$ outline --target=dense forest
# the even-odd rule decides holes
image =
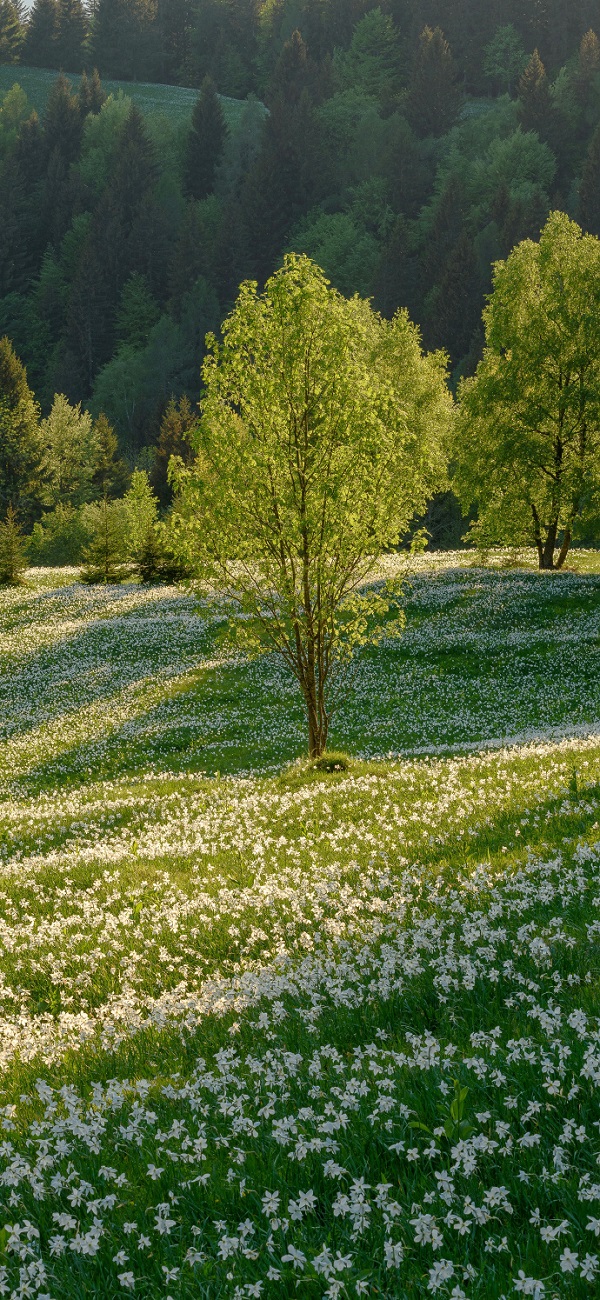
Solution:
[[[525,237],[537,238],[551,210],[564,210],[595,235],[600,229],[600,0],[294,0],[91,0],[36,0],[28,14],[17,0],[0,0],[0,63],[10,64],[11,87],[0,100],[0,335],[24,365],[37,430],[56,424],[56,394],[102,429],[112,425],[120,443],[113,462],[148,470],[162,506],[169,504],[166,468],[171,451],[181,451],[199,394],[205,333],[218,328],[246,277],[264,283],[289,249],[310,254],[341,293],[365,295],[386,318],[404,306],[420,327],[426,348],[448,351],[453,381],[474,372],[482,351],[481,315],[494,264]],[[197,87],[197,102],[190,120],[140,108],[126,90],[107,96],[102,82],[109,79]],[[27,527],[58,505],[81,505],[67,490],[53,498],[44,479],[29,475],[18,509]],[[44,111],[36,113],[19,84],[19,66],[57,71]],[[99,494],[97,465],[87,475],[87,500]]]

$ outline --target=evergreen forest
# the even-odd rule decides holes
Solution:
[[[19,0],[0,0],[0,337],[24,369],[32,404],[20,465],[4,466],[0,492],[28,532],[58,506],[68,511],[101,497],[97,448],[72,484],[49,483],[48,464],[57,450],[39,431],[52,415],[57,394],[75,415],[114,431],[121,467],[147,472],[162,509],[171,503],[166,471],[171,454],[186,454],[185,433],[195,421],[206,332],[218,330],[245,279],[265,282],[290,250],[309,255],[342,294],[368,297],[385,318],[406,307],[428,350],[446,350],[453,387],[476,370],[483,348],[482,308],[491,288],[492,266],[524,238],[537,239],[551,211],[567,212],[590,234],[600,233],[600,0],[499,0],[495,4],[471,0],[357,0],[93,0],[36,0],[27,11]],[[461,516],[447,497],[428,511],[433,540],[459,541]],[[188,88],[186,111],[170,111],[182,88]],[[160,82],[162,100],[139,96]]]

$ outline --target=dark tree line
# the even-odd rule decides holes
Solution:
[[[148,466],[163,505],[169,501],[163,423],[172,399],[197,403],[205,332],[218,328],[244,278],[266,279],[290,247],[309,254],[343,293],[364,293],[386,316],[405,305],[421,327],[426,346],[448,349],[455,379],[473,372],[482,351],[481,312],[494,263],[525,237],[537,238],[551,209],[565,209],[594,234],[600,227],[600,0],[574,0],[564,12],[553,1],[395,0],[284,0],[265,9],[246,0],[97,0],[81,29],[79,0],[38,0],[25,32],[21,58],[45,29],[55,43],[78,31],[87,71],[81,80],[59,76],[39,118],[20,91],[11,90],[0,107],[0,334],[10,337],[45,415],[57,392],[108,417],[130,462]],[[106,99],[101,74],[171,79],[199,85],[192,118],[183,124],[140,111],[135,97]],[[11,4],[0,0],[0,39]],[[236,110],[221,94],[248,96]]]

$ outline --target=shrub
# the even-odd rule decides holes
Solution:
[[[26,547],[29,561],[32,565],[49,566],[49,567],[80,564],[86,547],[91,540],[92,531],[81,510],[77,510],[72,507],[59,504],[56,509],[45,515],[41,521],[35,524],[31,535],[27,540]]]

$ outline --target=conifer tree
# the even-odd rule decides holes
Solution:
[[[118,440],[114,430],[105,414],[101,412],[94,424],[92,433],[94,448],[94,465],[92,479],[92,488],[98,496],[109,501],[121,497],[129,485],[129,470],[119,454]]]
[[[18,10],[12,0],[0,0],[0,65],[17,63],[19,58],[25,34]]]
[[[127,544],[127,522],[123,506],[120,501],[110,502],[106,497],[97,505],[86,506],[84,514],[85,520],[93,536],[84,551],[84,567],[81,573],[82,580],[90,585],[99,584],[119,583],[126,576]]]
[[[151,476],[151,484],[158,497],[160,505],[164,508],[171,504],[173,494],[168,478],[169,463],[172,457],[179,457],[185,465],[191,463],[194,457],[193,446],[186,436],[198,424],[198,415],[188,397],[184,395],[178,402],[172,397],[163,416],[158,442],[156,443],[154,465]]]
[[[155,6],[152,0],[97,0],[92,26],[91,41],[92,57],[102,76],[131,80],[151,79],[153,70]]]
[[[55,64],[59,16],[57,0],[35,0],[28,23],[22,57],[25,64],[37,67],[52,68]]]
[[[0,517],[5,515],[10,504],[16,506],[21,521],[28,522],[34,518],[39,505],[41,491],[40,476],[41,444],[39,430],[39,409],[29,388],[25,369],[16,355],[9,339],[5,337],[0,340]]]
[[[581,223],[584,229],[591,234],[600,236],[600,125],[592,137],[583,170],[579,194],[579,200]]]
[[[18,585],[27,566],[23,535],[13,505],[8,505],[4,522],[0,524],[0,585]]]
[[[87,37],[88,27],[86,15],[82,0],[58,0],[58,16],[55,58],[59,67],[67,71],[80,72],[84,63],[84,44]]]
[[[206,77],[193,111],[190,132],[187,143],[184,168],[184,183],[187,194],[198,201],[205,198],[213,191],[217,167],[222,155],[227,135],[227,129],[221,105],[217,95],[214,83],[210,77]]]
[[[51,89],[44,117],[44,139],[48,158],[56,151],[60,154],[67,166],[76,160],[80,149],[82,134],[82,123],[78,99],[72,92],[70,84],[64,74],[60,73]]]
[[[78,100],[80,114],[83,120],[89,115],[95,115],[100,112],[107,98],[97,69],[95,67],[90,77],[84,69],[78,92]]]
[[[537,132],[541,139],[547,139],[549,124],[553,115],[553,111],[547,74],[538,50],[535,49],[523,73],[519,83],[519,119],[523,130]]]
[[[420,137],[439,136],[446,133],[455,120],[459,109],[461,97],[457,82],[457,69],[448,43],[441,29],[426,27],[421,34],[418,53],[409,88],[407,107],[410,123]]]

